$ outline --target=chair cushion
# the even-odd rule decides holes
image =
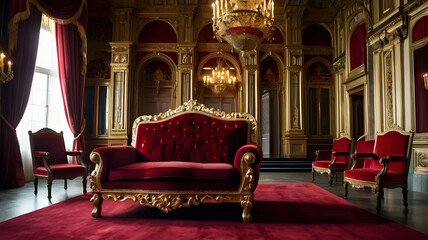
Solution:
[[[53,177],[71,177],[82,176],[86,174],[86,168],[80,165],[76,164],[56,164],[54,165],[50,165],[52,176]],[[34,174],[38,175],[47,176],[47,169],[44,167],[37,167]]]
[[[40,151],[49,152],[50,156],[49,159],[49,163],[53,165],[54,164],[67,164],[68,162],[66,154],[66,150],[63,138],[63,136],[54,133],[50,131],[45,132],[41,132],[33,135],[33,149],[36,151]],[[43,162],[39,158],[37,162],[38,166],[43,166]]]
[[[328,169],[329,168],[328,165],[332,162],[330,161],[316,161],[312,163],[312,165],[313,167],[324,168]],[[333,169],[348,169],[348,164],[346,163],[338,163],[336,162],[333,167]]]
[[[109,179],[110,181],[119,180],[131,180],[157,178],[180,178],[203,179],[230,180],[235,178],[238,173],[233,166],[233,165],[225,163],[202,163],[192,162],[170,161],[164,162],[140,162],[126,165],[110,170]]]
[[[363,168],[357,168],[359,169],[348,170],[344,171],[344,177],[361,181],[371,182],[375,182],[375,177],[380,171],[379,169]],[[406,182],[405,176],[401,174],[390,170],[389,169],[387,173],[383,178],[382,183],[402,183]]]

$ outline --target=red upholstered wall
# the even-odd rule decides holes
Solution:
[[[304,34],[303,32],[303,37],[302,41],[304,45],[319,46],[332,46],[331,43],[331,36],[328,30],[326,29],[322,26],[317,24],[313,24],[305,29]]]
[[[365,25],[361,23],[354,31],[351,36],[350,41],[350,64],[351,70],[352,70],[360,66],[365,63]]]
[[[217,39],[214,36],[214,34],[212,28],[212,24],[206,24],[201,30],[198,35],[198,42],[203,43],[218,43]]]
[[[428,132],[428,89],[425,89],[424,85],[423,74],[428,73],[428,45],[414,51],[414,63],[415,95],[415,99],[416,121],[416,132]]]
[[[168,23],[164,21],[159,20],[155,20],[146,24],[140,32],[138,39],[138,42],[145,43],[176,43],[177,41],[177,37],[175,32],[172,26]]]
[[[417,22],[418,23],[414,26],[413,33],[413,41],[415,42],[419,40],[428,36],[428,16],[425,16]]]

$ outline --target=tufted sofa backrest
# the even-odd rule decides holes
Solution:
[[[233,164],[235,154],[239,148],[249,142],[249,125],[246,119],[227,120],[209,116],[202,113],[192,112],[188,112],[157,122],[143,122],[138,124],[135,138],[135,146],[141,153],[146,161],[179,161],[209,163],[229,163]]]

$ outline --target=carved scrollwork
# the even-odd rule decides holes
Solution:
[[[135,147],[136,139],[136,131],[139,124],[145,122],[152,122],[161,121],[171,117],[178,114],[195,111],[200,112],[219,118],[229,120],[236,120],[243,119],[248,121],[250,125],[250,141],[255,143],[255,135],[257,128],[257,123],[255,119],[251,114],[247,113],[226,113],[217,109],[207,107],[203,104],[199,104],[195,98],[186,102],[182,105],[173,110],[169,109],[167,112],[156,115],[144,115],[139,117],[134,121],[133,126],[133,132],[132,141],[131,145]]]
[[[239,190],[241,192],[247,192],[252,190],[254,186],[255,179],[253,170],[251,166],[255,161],[256,159],[255,155],[252,153],[245,153],[242,158],[243,158],[243,161],[241,161],[241,167],[240,165],[241,171],[241,184]]]
[[[135,193],[117,192],[112,193],[102,193],[102,199],[107,200],[123,201],[129,199],[136,203],[143,205],[157,208],[166,213],[168,213],[179,208],[183,207],[187,207],[193,205],[198,205],[203,202],[208,198],[218,202],[234,202],[239,201],[240,197],[239,195],[223,195],[201,194],[191,194],[169,193]],[[94,195],[91,201],[94,205],[100,201],[98,196]]]

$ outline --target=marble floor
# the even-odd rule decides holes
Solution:
[[[393,189],[385,189],[385,197],[382,203],[382,209],[378,214],[375,208],[376,204],[376,199],[373,190],[359,190],[349,187],[348,201],[372,213],[399,223],[428,235],[428,193],[414,192],[409,190],[408,201],[409,205],[407,209],[403,207],[401,188]],[[52,197],[51,201],[48,201],[47,196],[46,181],[39,180],[39,194],[35,196],[32,182],[26,183],[24,187],[14,189],[0,190],[0,221],[4,221],[11,218],[45,207],[82,194],[82,184],[81,177],[72,181],[68,180],[68,190],[63,190],[63,181],[59,180],[53,182]],[[311,182],[311,173],[307,172],[262,172],[259,183],[288,183]],[[343,185],[341,179],[344,177],[338,173],[338,181],[333,183],[333,187],[328,185],[328,179],[327,175],[316,174],[314,183],[320,187],[338,196],[343,196]]]

